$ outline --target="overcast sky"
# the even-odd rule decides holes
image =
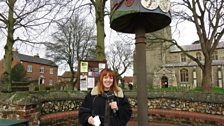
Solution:
[[[177,40],[178,44],[182,45],[186,45],[190,44],[198,39],[194,25],[189,23],[184,23],[180,25],[179,26],[178,28],[180,32],[176,31],[174,32],[174,28],[171,27],[173,33],[173,39]],[[117,32],[111,29],[110,28],[109,22],[109,18],[107,19],[106,17],[105,22],[105,28],[106,32],[105,45],[106,47],[112,43],[117,40],[121,40],[122,42],[122,38],[119,37],[121,36],[117,36],[118,34]],[[20,53],[22,53],[30,55],[34,55],[39,54],[41,58],[45,58],[45,54],[43,50],[44,48],[43,46],[39,45],[40,46],[30,49],[23,49],[27,51],[21,52],[20,50]],[[5,38],[3,41],[1,38],[0,46],[0,59],[2,59],[4,55],[4,46],[6,42]],[[63,74],[65,68],[64,68],[65,66],[61,67],[59,67],[59,75]],[[133,38],[134,39],[135,35],[133,34],[124,34]],[[132,71],[130,71],[125,74],[127,75],[132,75]],[[173,26],[172,22],[170,25]],[[133,41],[133,46],[134,44],[134,40]],[[27,48],[24,46],[23,46],[23,47]],[[0,36],[1,37],[2,39],[2,36]]]
[[[177,42],[181,45],[185,45],[190,44],[198,39],[195,28],[193,24],[187,23],[180,24],[178,28],[179,30],[180,31],[176,30],[174,33],[174,29],[173,26],[175,26],[174,22],[170,23],[173,35],[173,39],[177,40]],[[106,17],[105,20],[105,29],[106,34],[105,43],[106,47],[112,43],[117,40],[119,40],[124,41],[118,36],[117,35],[118,33],[111,29],[110,30],[109,17]],[[34,55],[39,54],[41,58],[45,58],[44,47],[40,45],[34,48],[30,49],[23,45],[18,45],[16,46],[20,48],[19,52],[22,53],[30,55]],[[0,34],[0,39],[1,37],[0,44],[0,59],[2,59],[4,55],[4,46],[6,42],[4,35]],[[134,34],[124,34],[131,36],[133,39],[133,46],[134,44]],[[42,38],[45,39],[49,37],[45,36]],[[59,74],[62,74],[61,70],[59,70]],[[48,31],[49,33],[51,32],[49,31]],[[24,50],[24,51],[20,51],[22,50]],[[46,33],[45,35],[47,35]],[[64,69],[63,67],[62,69]]]
[[[178,33],[177,30],[174,35],[173,33],[173,38],[177,40],[180,45],[183,45],[190,44],[196,40],[198,39],[194,25],[189,23],[187,23],[179,25],[179,30],[182,32]],[[115,40],[117,40],[113,38],[118,38],[119,40],[119,37],[116,37],[117,35],[116,31],[115,31],[111,29],[110,30],[109,20],[107,19],[105,20],[105,24],[106,26],[105,27],[107,36],[106,36],[105,40],[105,44],[113,42]],[[6,41],[5,39],[1,39],[0,44],[0,58],[4,57],[3,56],[4,44],[5,46]],[[6,37],[2,37],[4,36],[0,34],[0,38],[4,38]],[[171,25],[172,26],[173,26],[172,22]],[[172,29],[173,31],[171,32],[174,32],[174,30]],[[133,35],[129,34],[132,36],[135,36]],[[128,35],[127,33],[126,35]],[[37,48],[36,50],[38,50]]]

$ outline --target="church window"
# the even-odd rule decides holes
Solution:
[[[180,72],[180,81],[183,82],[188,82],[189,81],[188,70],[186,69],[181,69]]]
[[[181,62],[186,62],[186,55],[185,54],[181,54]]]
[[[218,52],[216,51],[214,51],[212,55],[212,60],[218,60]]]
[[[217,69],[218,75],[218,85],[221,89],[223,86],[223,84],[222,79],[223,81],[222,76],[222,71],[221,66],[218,66],[218,71]]]

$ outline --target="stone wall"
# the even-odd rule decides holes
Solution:
[[[69,122],[78,123],[77,118],[77,110],[81,102],[85,95],[85,93],[81,92],[49,92],[38,92],[34,93],[30,92],[26,92],[8,93],[0,94],[0,118],[13,119],[25,119],[29,120],[29,125],[32,126],[45,125],[49,125],[53,123],[56,126],[58,122],[65,124]],[[181,93],[153,92],[148,95],[148,106],[149,110],[171,110],[177,112],[177,111],[182,112],[193,112],[197,113],[214,115],[219,116],[224,116],[224,95],[212,94],[188,93]],[[132,106],[133,110],[136,110],[137,108],[136,94],[132,92],[133,93],[126,93]],[[155,116],[149,114],[149,120],[151,121],[155,120],[159,117],[161,119],[160,115]],[[136,120],[137,116],[134,111],[132,119]],[[222,117],[222,121],[224,121],[224,118]]]
[[[224,126],[224,104],[223,106],[224,100],[224,95],[220,94],[198,93],[187,93],[181,92],[183,93],[175,92],[176,93],[170,92],[152,92],[154,93],[149,93],[148,100],[148,108],[149,122],[161,122],[175,124],[179,126]],[[133,108],[137,108],[137,105],[136,100],[133,99],[129,101],[132,104]],[[138,117],[136,111],[134,111],[133,116],[133,120],[134,119]]]
[[[41,117],[49,114],[63,112],[76,111],[79,106],[79,105],[85,94],[81,92],[53,92],[43,91],[41,92],[26,92],[6,93],[0,93],[0,118],[9,119],[25,119],[29,120],[29,125],[32,126],[37,126],[41,124]]]

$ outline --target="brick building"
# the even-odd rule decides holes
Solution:
[[[66,71],[60,76],[58,76],[58,80],[59,84],[61,82],[70,82],[72,77],[72,73],[70,71]],[[77,72],[75,72],[75,79],[74,77],[73,82],[75,82],[77,74]]]
[[[154,33],[147,34],[146,47],[146,79],[147,85],[155,87],[181,86],[185,86],[191,88],[203,85],[202,84],[202,71],[197,64],[180,51],[177,47],[173,46],[168,42],[163,42],[160,40],[156,40],[152,38],[159,36],[160,39],[162,35],[166,39],[171,40],[171,31],[170,26],[166,28],[161,30]],[[224,42],[220,42],[217,47],[213,54],[212,71],[212,86],[217,87],[224,88]],[[190,45],[184,45],[181,47],[196,58],[200,59],[203,64],[204,59],[200,44],[198,41]],[[136,84],[136,76],[135,78],[135,82]]]
[[[45,84],[46,86],[48,85],[50,86],[57,82],[58,66],[53,62],[49,60],[41,58],[38,55],[32,56],[21,54],[16,51],[14,52],[13,53],[13,58],[12,67],[17,64],[19,63],[23,64],[27,72],[25,77],[27,81],[37,81],[38,84]],[[0,76],[2,76],[3,72],[3,65],[4,59],[3,59],[1,60],[0,61]]]

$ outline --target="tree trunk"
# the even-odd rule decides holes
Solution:
[[[212,73],[211,75],[212,71],[212,65],[211,67],[212,61],[210,57],[208,57],[206,58],[205,56],[205,62],[203,70],[202,68],[203,73],[202,82],[202,86],[203,92],[206,92],[207,93],[211,91],[212,85]]]
[[[95,3],[96,6],[95,7],[96,20],[97,34],[97,41],[96,52],[96,56],[97,60],[102,61],[106,60],[105,59],[104,44],[104,37],[105,37],[104,33],[105,35],[104,30],[104,9],[105,7],[104,0],[96,0]]]
[[[73,90],[75,88],[76,80],[74,83],[75,73],[73,68],[73,64],[71,62],[69,66],[71,73],[70,84],[73,84],[71,85],[72,87]]]
[[[12,50],[14,42],[13,38],[14,30],[14,20],[13,15],[15,0],[8,0],[9,4],[8,21],[7,25],[8,29],[7,34],[7,42],[4,48],[5,49],[4,62],[4,70],[3,75],[4,73],[3,80],[3,90],[7,91],[11,91],[12,90],[11,87],[11,67],[13,58],[13,54]]]

